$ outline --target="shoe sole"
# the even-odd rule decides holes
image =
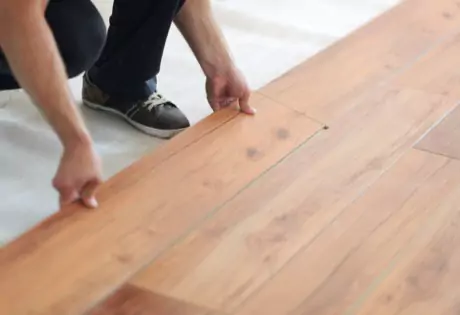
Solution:
[[[187,128],[181,129],[163,130],[145,126],[134,121],[124,114],[114,109],[87,101],[88,100],[83,100],[83,104],[88,107],[94,110],[110,113],[118,116],[122,118],[135,128],[139,130],[148,135],[163,139],[170,139],[181,132]]]

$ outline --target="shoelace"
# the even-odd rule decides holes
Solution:
[[[152,111],[152,109],[160,105],[167,103],[169,103],[169,101],[162,96],[162,95],[158,93],[154,93],[144,102],[143,106],[147,108],[150,111]]]

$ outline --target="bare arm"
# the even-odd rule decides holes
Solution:
[[[185,4],[175,19],[175,23],[190,46],[201,66],[206,76],[211,77],[227,70],[233,66],[233,62],[229,52],[227,43],[221,31],[214,18],[209,0],[186,0]]]
[[[64,147],[73,146],[77,144],[89,144],[89,138],[88,133],[73,100],[67,84],[67,78],[64,67],[51,31],[45,19],[44,14],[47,0],[0,0],[0,45],[18,82],[36,103],[58,135]]]
[[[249,106],[249,102],[250,90],[244,78],[235,65],[232,59],[226,40],[213,15],[210,0],[186,0],[184,5],[174,21],[176,25],[188,43],[197,59],[207,78],[207,89],[209,102],[214,110],[218,110],[229,105],[232,102],[238,101],[240,109],[244,112],[250,114],[254,114],[255,110]]]
[[[99,160],[93,149],[90,137],[76,106],[68,87],[65,69],[52,33],[46,21],[44,13],[46,8],[47,0],[0,0],[0,45],[19,84],[24,88],[55,130],[64,148],[64,152],[56,175],[53,182],[55,188],[59,191],[61,204],[67,204],[81,199],[88,207],[96,207],[95,191],[101,180]]]

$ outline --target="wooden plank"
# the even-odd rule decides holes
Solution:
[[[230,202],[218,213],[157,261],[148,269],[136,277],[133,283],[184,300],[231,313],[243,302],[254,294],[304,246],[310,242],[371,184],[447,111],[454,106],[453,102],[441,95],[431,95],[421,91],[401,90],[387,90],[383,88],[377,92],[371,92],[356,108],[340,121],[337,128],[333,128],[313,139]],[[282,299],[274,299],[286,308],[292,307],[286,295],[302,295],[282,285],[278,289],[285,292]],[[265,299],[256,314],[275,314],[272,310],[279,309]]]
[[[419,149],[446,156],[453,158],[460,159],[460,107],[457,107],[454,111],[447,116],[444,120],[422,139],[415,147]]]
[[[131,285],[124,286],[111,296],[103,303],[86,314],[89,315],[218,315],[217,312],[167,297],[159,295],[153,292]]]
[[[186,231],[195,225],[285,156],[316,133],[322,127],[302,115],[261,97],[252,104],[259,110],[255,117],[240,115],[224,124],[160,163],[158,167],[151,167],[148,160],[156,161],[156,153],[144,159],[134,172],[144,175],[133,181],[131,167],[121,173],[110,189],[114,189],[102,203],[99,211],[89,211],[74,205],[46,221],[33,230],[0,250],[0,313],[18,315],[35,313],[42,314],[80,314],[111,293],[131,276],[153,259]],[[128,183],[123,183],[125,175]]]
[[[460,163],[451,163],[456,166],[450,168],[451,174],[444,174],[444,181],[450,183],[451,188],[439,197],[439,206],[431,212],[429,223],[420,228],[419,234],[383,272],[375,281],[377,285],[372,286],[368,291],[369,298],[360,300],[350,309],[350,314],[366,314],[379,315],[390,314],[399,315],[406,314],[429,315],[433,314],[452,315],[460,314],[460,292],[457,287],[460,280],[460,236],[459,232],[460,220],[460,193],[458,180],[453,181],[452,177],[459,177]]]
[[[415,62],[422,56],[457,32],[460,26],[460,8],[456,0],[408,0],[358,30],[345,39],[338,42],[319,54],[262,89],[262,93],[317,120],[329,125],[336,119],[351,109],[355,104],[356,95],[372,88],[381,83],[386,81]]]
[[[267,285],[246,301],[236,314],[241,315],[255,314],[280,315],[287,314],[291,315],[310,314],[321,315],[354,314],[352,304],[366,297],[366,292],[372,288],[380,278],[385,276],[383,271],[408,252],[404,249],[426,238],[430,231],[426,227],[446,218],[445,206],[454,200],[458,207],[460,187],[460,162],[422,152],[412,150],[383,176],[361,197],[354,202],[288,263],[282,271],[274,276]],[[389,312],[381,314],[394,314]]]
[[[458,34],[444,44],[423,56],[415,63],[411,70],[401,74],[395,81],[398,86],[413,89],[419,89],[434,93],[448,95],[459,99],[460,95],[460,34]],[[456,17],[457,21],[460,19]]]

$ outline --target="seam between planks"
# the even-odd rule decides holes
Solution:
[[[446,158],[450,160],[453,160],[460,161],[460,159],[456,157],[450,156],[450,155],[437,152],[434,152],[430,150],[416,147],[415,147],[412,149],[419,151],[429,154],[437,156]]]
[[[309,115],[303,111],[298,110],[300,109],[293,108],[290,106],[285,104],[285,103],[275,99],[273,97],[262,92],[262,90],[257,90],[257,93],[261,94],[264,97],[277,104],[292,111],[309,119],[323,126],[324,129],[329,129],[329,125],[326,123],[316,118]]]
[[[432,127],[427,130],[422,136],[421,135],[415,144],[414,143],[414,148],[418,150],[432,153],[437,154],[434,152],[432,152],[428,150],[422,149],[416,147],[424,138],[436,128],[451,114],[460,107],[460,101],[457,101],[457,105],[455,106],[450,110],[445,113],[442,117],[438,119],[438,121],[434,123]],[[451,158],[453,157],[445,156]],[[439,154],[437,155],[441,155],[443,154]]]

